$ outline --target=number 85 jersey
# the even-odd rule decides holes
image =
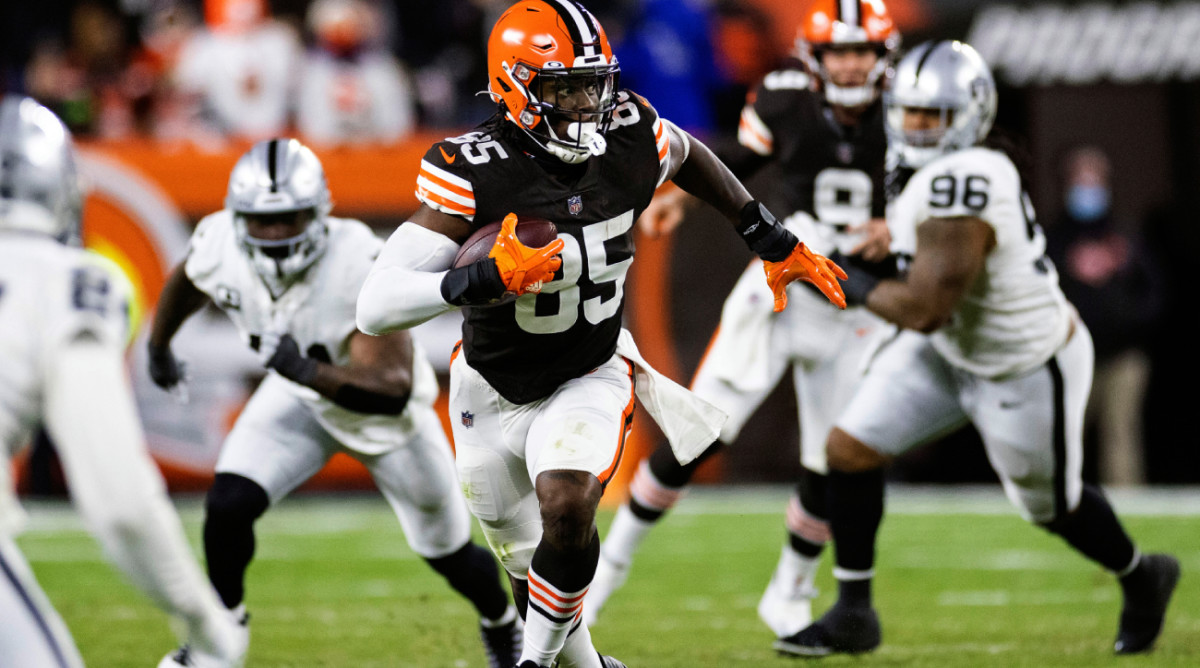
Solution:
[[[587,374],[613,356],[620,331],[626,273],[634,258],[633,225],[664,178],[670,148],[666,131],[653,108],[637,95],[622,90],[606,137],[607,150],[577,166],[567,166],[553,158],[539,158],[513,123],[494,117],[471,133],[435,144],[422,160],[417,185],[417,199],[433,209],[468,220],[474,230],[502,219],[509,213],[552,220],[565,244],[561,255],[563,262],[553,281],[544,285],[540,294],[527,294],[508,304],[464,309],[463,346],[467,361],[507,400],[523,405],[547,396],[565,381]]]
[[[930,218],[979,218],[993,227],[996,244],[987,255],[983,271],[960,303],[949,324],[931,334],[931,341],[940,354],[955,366],[987,378],[1000,378],[1019,374],[1043,364],[1067,341],[1074,312],[1059,288],[1057,272],[1045,254],[1045,239],[1014,164],[1003,152],[975,146],[937,158],[914,173],[889,211],[888,223],[893,236],[892,250],[909,255],[917,253],[917,227]]]

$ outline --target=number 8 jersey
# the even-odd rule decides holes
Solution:
[[[1043,364],[1067,341],[1073,310],[1059,288],[1056,270],[1045,254],[1045,240],[1014,163],[1002,152],[977,146],[937,158],[916,172],[890,208],[888,223],[893,236],[892,250],[909,255],[916,253],[917,227],[930,218],[979,218],[993,227],[996,243],[986,257],[984,269],[962,300],[950,323],[930,335],[934,346],[951,364],[986,378],[1012,377]]]
[[[468,220],[475,229],[503,219],[509,213],[552,220],[565,244],[561,254],[563,263],[554,280],[544,285],[540,294],[527,294],[508,304],[464,309],[463,343],[466,359],[505,399],[522,405],[546,397],[565,381],[587,374],[613,356],[621,328],[626,274],[634,258],[633,225],[665,175],[670,145],[664,127],[653,108],[637,95],[622,90],[607,137],[607,151],[577,166],[546,162],[523,149],[524,140],[509,122],[486,121],[473,132],[435,144],[422,160],[417,183],[417,199],[433,209]]]

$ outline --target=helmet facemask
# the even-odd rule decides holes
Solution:
[[[615,62],[609,65],[568,68],[548,66],[539,70],[522,63],[510,69],[511,79],[523,87],[530,102],[516,120],[519,127],[550,154],[569,164],[578,164],[593,156],[603,155],[608,147],[605,139],[616,103],[619,67]]]
[[[889,49],[882,44],[866,43],[824,45],[820,47],[813,46],[811,58],[806,59],[806,64],[820,77],[823,93],[829,104],[852,108],[862,107],[873,103],[879,96],[882,78],[891,66],[892,62]],[[833,77],[825,66],[824,57],[829,51],[858,49],[869,48],[873,50],[877,57],[875,65],[869,70],[865,83],[858,86],[842,86],[835,83]]]
[[[278,297],[290,287],[319,259],[326,247],[328,233],[326,225],[313,208],[295,211],[264,214],[234,212],[235,229],[242,249],[249,257],[256,271],[274,296]],[[274,234],[269,230],[284,226],[291,229],[299,229],[298,233],[281,238],[269,238]]]

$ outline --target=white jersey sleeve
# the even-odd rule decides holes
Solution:
[[[0,349],[10,349],[6,335],[17,334],[24,340],[21,357],[5,357],[5,369],[19,369],[21,388],[31,399],[19,421],[27,425],[44,423],[60,457],[73,502],[109,557],[136,586],[167,611],[186,620],[195,640],[212,650],[234,652],[232,628],[224,639],[210,634],[221,614],[220,605],[193,557],[174,509],[166,495],[163,481],[146,449],[125,367],[130,293],[127,282],[108,262],[88,252],[59,245],[50,240],[6,240],[0,256],[0,300]],[[10,531],[11,487],[0,491],[0,529]],[[4,430],[6,451],[11,454],[21,443],[22,435]],[[9,422],[14,412],[6,399],[0,407],[0,425]]]
[[[950,323],[933,334],[932,340],[938,351],[954,365],[984,377],[997,378],[1018,374],[1040,365],[1066,343],[1073,311],[1061,292],[1055,267],[1045,256],[1045,239],[1013,163],[1003,153],[978,146],[939,158],[915,172],[890,211],[889,225],[893,235],[893,251],[917,253],[917,228],[928,219],[978,218],[992,226],[997,242],[985,261],[984,273],[967,292]]]

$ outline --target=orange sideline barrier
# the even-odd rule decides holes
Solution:
[[[348,217],[392,215],[403,215],[416,209],[418,204],[414,192],[420,160],[431,144],[444,138],[442,134],[419,134],[393,146],[364,148],[348,147],[317,150],[326,170],[337,213]],[[188,144],[161,144],[147,139],[117,142],[84,142],[81,146],[137,168],[170,194],[175,203],[186,216],[197,219],[221,207],[230,171],[238,158],[251,144],[233,143],[218,151],[207,150]]]

